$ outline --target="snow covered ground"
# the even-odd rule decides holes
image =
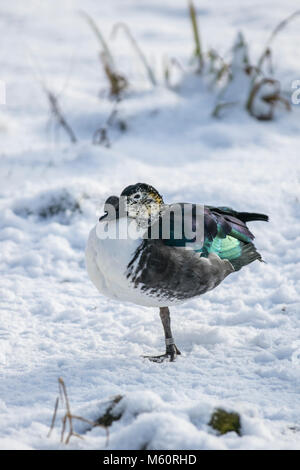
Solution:
[[[185,0],[158,1],[114,0],[107,2],[86,1],[84,7],[108,39],[113,23],[125,20],[153,66],[160,85],[153,87],[122,33],[111,43],[121,69],[129,78],[131,86],[118,106],[118,117],[126,122],[127,130],[108,129],[111,148],[92,144],[93,133],[104,124],[114,105],[107,97],[107,82],[98,58],[99,43],[79,12],[83,2],[66,0],[2,2],[0,9],[2,40],[0,79],[6,83],[7,105],[0,105],[0,211],[1,270],[0,363],[0,449],[62,449],[60,418],[47,439],[60,376],[67,386],[72,412],[93,420],[110,397],[119,394],[125,397],[118,405],[125,410],[123,416],[111,426],[108,447],[104,430],[99,427],[89,431],[78,425],[85,439],[72,438],[67,448],[82,449],[231,449],[300,448],[300,308],[300,236],[299,165],[300,113],[296,105],[290,113],[281,112],[273,122],[256,122],[240,106],[226,112],[222,120],[210,117],[217,97],[197,77],[187,74],[176,89],[165,88],[162,76],[162,60],[167,55],[187,64],[194,46]],[[268,213],[271,221],[251,223],[258,248],[267,264],[257,262],[228,277],[216,290],[171,310],[173,333],[182,354],[175,363],[154,364],[142,359],[140,355],[164,352],[163,332],[157,310],[114,302],[101,296],[90,282],[85,269],[84,251],[88,233],[96,222],[105,198],[138,181],[150,183],[163,194],[167,202],[185,201],[231,206],[238,210]],[[295,0],[227,2],[197,2],[204,48],[214,47],[226,58],[239,29],[249,42],[250,56],[257,59],[273,27],[298,8]],[[286,92],[291,94],[291,82],[299,78],[299,19],[288,25],[272,45],[275,72]],[[242,436],[231,433],[218,437],[207,424],[214,406],[236,411],[241,414]],[[40,82],[59,95],[59,103],[79,142],[72,144],[62,129],[57,130]],[[58,408],[59,419],[65,410]]]

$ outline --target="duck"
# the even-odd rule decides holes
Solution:
[[[247,226],[248,221],[268,221],[268,216],[260,213],[240,212],[228,207],[221,207],[191,203],[178,203],[166,204],[161,194],[152,185],[145,183],[137,183],[126,187],[118,196],[112,195],[107,198],[104,205],[104,213],[89,233],[85,253],[86,267],[89,278],[101,294],[120,302],[128,302],[148,307],[158,308],[164,332],[166,350],[164,354],[143,357],[158,363],[165,361],[174,362],[181,353],[175,343],[171,328],[170,307],[180,304],[214,289],[232,273],[236,272],[255,261],[264,262],[253,242],[254,236]]]

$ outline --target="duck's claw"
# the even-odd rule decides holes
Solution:
[[[143,358],[146,358],[152,362],[161,363],[165,361],[172,362],[176,360],[177,355],[180,355],[181,353],[174,343],[171,345],[167,346],[166,351],[166,353],[161,355],[155,356],[143,356]]]

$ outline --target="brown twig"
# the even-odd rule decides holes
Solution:
[[[280,94],[280,83],[274,79],[268,78],[264,78],[258,82],[254,84],[251,90],[246,104],[246,108],[251,116],[255,117],[256,119],[265,121],[273,119],[274,115],[274,110],[278,102],[282,102],[288,111],[291,109],[289,102]],[[264,113],[257,114],[254,109],[254,105],[255,99],[261,90],[264,85],[272,85],[277,88],[275,88],[274,92],[266,94],[266,95],[261,97],[261,100],[265,102],[269,107],[268,112]]]
[[[61,377],[58,379],[59,389],[59,397],[57,397],[55,404],[54,412],[52,417],[51,424],[47,437],[50,437],[52,431],[54,427],[55,422],[59,403],[59,398],[65,405],[66,411],[62,419],[61,442],[67,445],[69,442],[72,436],[77,437],[83,440],[83,436],[74,431],[73,426],[73,419],[79,420],[88,424],[92,427],[100,426],[105,429],[106,433],[106,446],[108,445],[109,435],[108,428],[105,426],[96,422],[92,421],[77,415],[72,415],[68,396],[66,386],[63,379]],[[65,440],[65,434],[67,426],[67,422],[69,425],[69,431]]]
[[[126,78],[121,74],[116,71],[108,57],[104,51],[100,53],[100,59],[102,63],[104,71],[110,84],[110,95],[119,99],[121,94],[128,86],[128,82]]]
[[[123,29],[124,32],[128,38],[133,48],[136,52],[146,71],[148,76],[149,80],[153,86],[157,86],[157,81],[155,77],[154,73],[152,69],[148,63],[146,58],[144,54],[140,48],[137,42],[133,36],[129,28],[126,23],[120,22],[119,22],[114,25],[112,31],[111,36],[113,39],[116,35],[119,29]]]
[[[266,43],[266,45],[258,61],[258,66],[257,64],[258,69],[260,69],[264,60],[266,56],[266,52],[269,48],[271,43],[279,32],[286,27],[288,23],[294,19],[296,17],[300,15],[300,10],[296,10],[296,11],[283,20],[275,27]]]
[[[108,134],[108,130],[114,123],[116,119],[118,112],[117,106],[120,101],[121,100],[117,100],[114,104],[114,105],[104,125],[95,131],[94,135],[93,136],[93,144],[100,145],[102,145],[108,148],[112,145],[111,144]],[[127,129],[127,125],[125,121],[119,119],[117,122],[121,131],[125,131]]]
[[[203,69],[204,65],[204,61],[202,49],[200,39],[199,30],[198,26],[196,10],[192,1],[193,0],[189,0],[189,12],[192,25],[193,34],[195,43],[195,49],[194,54],[198,59],[199,64],[198,67],[198,72],[201,73]]]
[[[212,113],[212,117],[214,117],[218,118],[220,115],[220,111],[228,107],[236,106],[237,102],[221,102],[216,105]]]
[[[128,87],[128,82],[125,76],[117,72],[117,68],[112,54],[106,41],[95,21],[86,12],[82,11],[80,13],[86,20],[99,41],[101,48],[100,59],[106,76],[109,82],[110,86],[110,95],[113,97],[119,98],[121,93]]]
[[[84,17],[90,26],[92,30],[95,34],[102,48],[112,65],[113,66],[114,65],[114,61],[113,56],[106,41],[99,28],[95,22],[92,17],[85,12],[83,11],[78,12]]]
[[[65,131],[68,135],[72,143],[76,143],[77,139],[72,129],[66,120],[60,108],[57,97],[51,91],[44,87],[43,87],[46,95],[48,99],[52,113],[55,117],[58,123]]]
[[[57,411],[59,402],[59,397],[56,398],[55,406],[52,418],[51,424],[47,437],[51,437],[50,436],[54,427],[55,422],[56,418]]]
[[[64,440],[64,434],[66,426],[67,420],[69,421],[69,433],[66,439],[65,443],[66,445],[69,441],[72,435],[76,434],[73,430],[73,426],[72,417],[70,409],[69,401],[65,384],[61,376],[58,380],[59,384],[59,388],[61,389],[62,394],[64,397],[66,409],[66,412],[62,420],[63,425],[62,427],[61,438],[61,442],[65,441]],[[78,434],[77,437],[79,437]]]

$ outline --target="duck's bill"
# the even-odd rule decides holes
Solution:
[[[108,215],[108,212],[104,212],[106,213],[100,217],[99,220],[99,221],[103,221]]]

